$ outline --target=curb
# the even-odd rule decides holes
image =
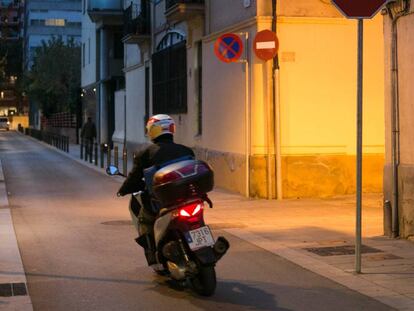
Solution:
[[[32,311],[33,309],[32,303],[27,288],[27,282],[13,224],[7,194],[6,185],[3,172],[1,159],[0,161],[0,241],[1,239],[0,248],[0,310],[17,310]]]

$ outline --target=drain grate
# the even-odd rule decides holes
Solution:
[[[27,295],[26,283],[2,283],[4,284],[0,284],[0,297],[23,296]]]
[[[331,256],[350,255],[354,255],[355,253],[355,246],[353,245],[344,245],[342,246],[329,247],[313,248],[305,248],[306,251],[316,254],[320,256]],[[361,253],[381,253],[384,251],[377,249],[364,245],[362,245],[361,249]]]
[[[111,221],[103,222],[100,224],[104,225],[119,226],[129,225],[132,225],[132,221],[130,220],[117,220],[115,221]]]

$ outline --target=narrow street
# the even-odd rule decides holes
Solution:
[[[13,132],[0,132],[0,156],[3,166],[16,234],[28,282],[28,288],[35,310],[146,310],[307,310],[393,310],[379,302],[348,289],[255,246],[224,232],[215,231],[215,235],[223,235],[232,243],[229,252],[217,265],[218,284],[216,294],[209,298],[199,297],[189,290],[177,289],[164,278],[156,276],[146,265],[142,250],[135,243],[136,232],[129,222],[128,198],[117,198],[115,194],[120,184],[116,179],[102,175],[67,158],[35,141]]]

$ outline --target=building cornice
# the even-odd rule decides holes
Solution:
[[[225,33],[232,33],[244,31],[249,27],[254,25],[271,27],[273,16],[256,16],[251,18],[207,35],[202,38],[203,42],[208,42],[213,41],[221,35]],[[277,24],[318,24],[341,25],[347,25],[352,23],[352,21],[339,17],[340,18],[332,17],[295,17],[279,16],[277,20]]]
[[[260,25],[267,24],[270,26],[272,22],[273,17],[271,16],[257,16],[253,17],[225,28],[207,35],[202,38],[203,42],[208,42],[213,41],[219,37],[221,35],[225,33],[232,33],[236,32],[245,31],[245,29],[254,25]]]

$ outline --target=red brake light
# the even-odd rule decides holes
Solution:
[[[197,202],[180,208],[179,211],[179,215],[183,217],[194,217],[201,213],[203,209],[203,203],[201,202]]]

